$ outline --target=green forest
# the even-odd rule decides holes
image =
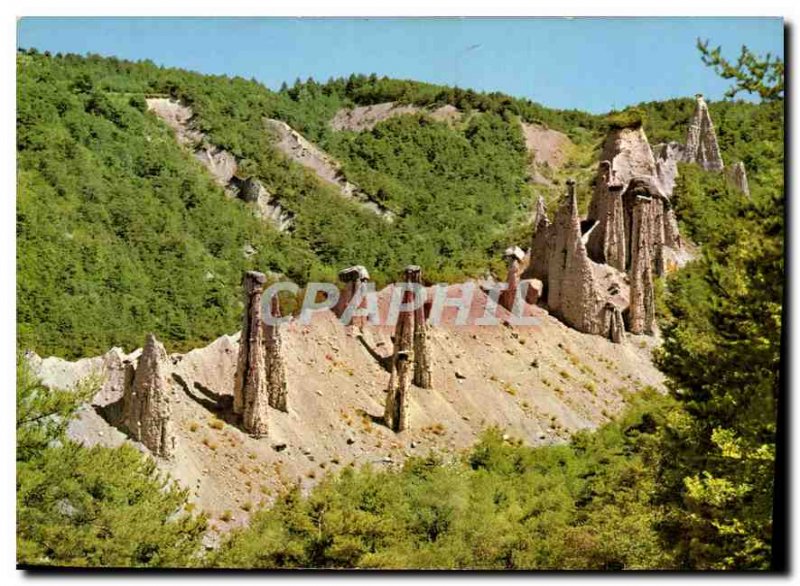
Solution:
[[[699,246],[698,258],[661,282],[657,313],[663,340],[656,357],[670,393],[630,392],[624,413],[594,431],[577,432],[567,444],[539,447],[504,440],[502,430],[488,429],[471,449],[446,460],[434,455],[411,458],[395,472],[366,466],[327,475],[307,496],[290,489],[210,553],[201,545],[208,519],[190,506],[187,492],[157,473],[153,461],[132,448],[83,448],[65,437],[66,424],[93,387],[69,393],[47,389],[29,373],[22,351],[73,358],[101,354],[114,345],[134,349],[151,330],[174,352],[195,347],[240,327],[239,279],[245,269],[281,272],[300,283],[334,276],[344,265],[364,264],[380,284],[395,278],[402,266],[414,262],[425,267],[427,280],[451,282],[499,269],[499,253],[511,243],[527,244],[535,189],[526,179],[528,160],[518,120],[541,123],[566,133],[588,159],[620,113],[601,116],[552,109],[509,96],[364,75],[321,82],[309,79],[273,92],[254,80],[214,76],[97,56],[53,55],[29,50],[18,53],[17,334],[17,543],[19,563],[36,565],[228,568],[386,568],[767,570],[776,566],[773,549],[775,476],[781,382],[781,352],[784,288],[784,94],[764,90],[760,103],[729,99],[709,104],[724,160],[745,162],[751,191],[747,199],[718,174],[683,164],[673,198],[683,235]],[[233,153],[298,219],[291,233],[279,233],[256,218],[245,202],[229,199],[145,106],[145,97],[166,94],[193,106],[198,126],[218,145]],[[391,225],[340,197],[272,147],[262,119],[282,119],[342,161],[345,175],[398,215]],[[436,122],[425,114],[390,119],[365,132],[333,132],[327,124],[340,107],[391,101],[427,106],[452,104],[467,114],[457,123]],[[638,104],[624,113],[642,121],[651,143],[682,139],[695,102],[692,98]],[[727,74],[718,56],[705,52],[704,60],[746,91],[758,91],[757,80]],[[251,257],[241,253],[247,244],[258,252]]]

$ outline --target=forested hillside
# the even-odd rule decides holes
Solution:
[[[380,283],[394,279],[403,265],[413,262],[423,265],[430,280],[450,280],[480,274],[499,260],[496,253],[509,244],[508,226],[525,221],[532,194],[525,182],[527,156],[514,112],[495,97],[485,115],[470,117],[455,128],[420,116],[389,121],[363,136],[330,136],[325,126],[337,108],[361,100],[386,99],[396,84],[374,78],[356,78],[358,83],[305,84],[278,94],[253,81],[209,76],[109,58],[41,55],[30,52],[18,56],[18,231],[19,343],[43,353],[76,356],[101,352],[113,345],[135,346],[145,331],[155,331],[175,349],[185,349],[238,326],[236,288],[243,269],[255,267],[280,272],[301,283],[314,278],[332,278],[344,266],[363,263]],[[258,178],[296,218],[293,234],[283,236],[255,218],[240,202],[225,198],[190,154],[180,149],[165,126],[145,109],[144,97],[153,94],[168,94],[192,106],[198,126],[214,144],[236,155],[244,174]],[[286,120],[341,158],[349,175],[400,217],[391,226],[346,200],[276,151],[264,126],[265,117]],[[258,253],[245,258],[244,246],[252,246]],[[398,87],[427,87],[403,82]],[[555,122],[567,115],[553,113]]]

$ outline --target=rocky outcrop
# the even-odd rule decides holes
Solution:
[[[123,404],[123,423],[133,438],[145,445],[154,455],[171,459],[175,450],[175,436],[171,421],[171,387],[167,374],[167,356],[165,348],[153,335],[149,334],[135,370],[132,364],[128,364],[125,374]]]
[[[239,163],[233,154],[210,143],[206,135],[196,129],[193,123],[194,115],[191,108],[169,98],[147,98],[147,104],[149,109],[166,123],[174,132],[179,143],[191,150],[194,156],[208,171],[229,197],[240,197],[245,201],[256,204],[256,212],[259,217],[272,223],[281,231],[286,231],[292,226],[292,214],[282,208],[279,202],[254,178],[239,177]]]
[[[656,175],[660,189],[667,197],[671,197],[678,174],[678,163],[684,160],[684,146],[677,142],[671,142],[657,145],[653,148],[656,165]]]
[[[267,434],[268,424],[269,391],[266,358],[264,350],[265,338],[265,329],[262,317],[262,302],[263,288],[266,278],[264,274],[249,270],[245,275],[243,280],[244,296],[244,313],[234,386],[233,412],[241,417],[242,427],[253,436],[259,437]]]
[[[415,310],[414,317],[413,349],[414,359],[414,369],[413,382],[417,387],[428,389],[432,388],[432,359],[427,320],[425,314],[425,302],[428,300],[424,299]],[[406,281],[421,286],[421,268],[416,265],[409,265],[405,270]],[[422,291],[427,295],[427,291],[423,287]]]
[[[547,220],[540,200],[537,227],[534,233],[528,266],[519,285],[526,287],[526,303],[537,303],[541,294],[545,299],[549,311],[568,325],[582,332],[596,334],[621,342],[625,337],[619,333],[622,322],[622,315],[628,305],[628,287],[625,274],[614,266],[592,262],[586,247],[595,230],[601,229],[618,234],[620,249],[614,249],[614,254],[624,255],[625,227],[620,221],[623,216],[620,193],[614,189],[614,198],[602,203],[604,219],[602,226],[596,221],[582,223],[579,216],[574,181],[569,179],[567,194],[557,212],[552,225]],[[516,269],[516,256],[509,254],[509,281],[513,283]],[[604,166],[610,171],[610,163]]]
[[[615,343],[620,344],[625,341],[625,330],[623,314],[619,306],[609,302],[606,306],[606,314],[608,321],[607,326],[610,340]]]
[[[750,195],[749,187],[745,167],[743,162],[739,161],[727,170],[728,179],[733,186],[745,195],[749,197]]]
[[[238,167],[236,159],[231,153],[212,145],[206,144],[199,145],[194,153],[194,157],[209,171],[219,185],[227,189],[231,188],[230,183],[238,171]]]
[[[721,171],[724,167],[719,148],[716,135],[707,105],[702,94],[696,94],[696,107],[688,129],[684,155],[684,161],[697,164],[709,171]]]
[[[629,331],[634,334],[654,334],[655,312],[652,265],[650,255],[652,248],[652,209],[653,199],[636,194],[633,204],[631,235],[630,305],[629,310]]]
[[[231,181],[232,185],[238,190],[238,196],[244,201],[255,204],[257,215],[262,219],[271,222],[281,231],[287,231],[291,226],[293,222],[293,215],[282,208],[276,200],[257,179],[252,178],[241,179],[237,177],[233,177]]]
[[[394,215],[391,211],[374,201],[354,184],[346,180],[339,164],[336,160],[313,144],[286,123],[278,120],[266,119],[265,124],[268,131],[274,138],[276,148],[293,161],[303,166],[312,172],[322,181],[337,188],[343,197],[356,201],[363,207],[389,221],[393,221]]]
[[[396,432],[404,431],[408,426],[408,413],[409,391],[414,369],[414,311],[400,311],[395,331],[390,380],[386,398],[384,414],[384,423],[391,429]],[[402,302],[407,307],[413,302],[413,292],[408,289],[403,292]],[[406,281],[410,283],[408,273],[406,273]]]
[[[634,128],[625,128],[613,129],[605,139],[599,161],[610,161],[610,170],[609,177],[624,185],[634,177],[639,176],[655,176],[657,171],[655,158],[643,128],[639,126]],[[594,217],[590,210],[590,217]]]
[[[360,132],[370,130],[379,123],[392,118],[400,116],[415,115],[423,113],[437,121],[444,122],[458,120],[461,116],[459,110],[451,105],[444,105],[432,110],[423,109],[417,106],[395,102],[387,102],[372,105],[338,110],[330,123],[331,127],[338,131],[351,131]]]

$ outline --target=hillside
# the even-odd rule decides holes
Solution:
[[[331,119],[346,99],[330,92],[303,90],[297,101],[245,80],[205,76],[110,58],[21,54],[18,59],[19,253],[22,267],[18,280],[20,343],[37,351],[75,357],[117,345],[137,345],[145,331],[154,330],[174,349],[187,349],[237,324],[235,288],[243,269],[255,267],[284,274],[299,282],[332,277],[341,267],[363,263],[380,282],[389,282],[409,261],[423,264],[430,279],[448,281],[482,274],[509,243],[507,227],[526,218],[532,194],[525,183],[527,157],[519,127],[490,112],[456,128],[405,117],[387,121],[381,134],[363,133],[352,141],[337,133],[327,142],[317,129],[324,111]],[[245,204],[228,199],[163,123],[147,112],[145,97],[167,94],[193,108],[194,125],[214,148],[235,157],[242,179],[256,178],[294,223],[291,232],[282,236],[255,218]],[[337,189],[283,155],[264,126],[264,119],[283,120],[340,160],[345,177],[399,217],[391,226],[355,202],[343,201]],[[388,160],[381,152],[394,152],[400,144],[404,150]]]
[[[331,311],[322,313],[307,326],[292,322],[282,335],[286,360],[289,413],[272,412],[268,438],[255,439],[242,430],[230,411],[239,335],[221,337],[209,346],[170,357],[170,380],[180,399],[173,415],[177,436],[177,456],[159,465],[192,491],[190,499],[217,521],[226,510],[234,511],[237,525],[249,516],[242,505],[269,501],[296,482],[307,490],[329,471],[371,463],[390,468],[401,467],[408,456],[454,452],[470,447],[486,427],[497,426],[530,446],[564,442],[576,430],[594,428],[620,412],[630,394],[649,386],[663,391],[662,376],[649,361],[653,341],[644,335],[623,346],[575,332],[541,310],[539,326],[516,329],[480,326],[468,328],[449,326],[432,330],[433,389],[414,389],[410,397],[410,429],[397,435],[381,423],[389,374],[380,362],[391,357],[391,328],[366,327],[362,335],[343,328]],[[71,363],[49,357],[34,368],[47,386],[63,387],[90,375],[108,376],[109,357]],[[70,428],[69,437],[87,444],[118,445],[126,437],[102,416],[104,407],[85,407]],[[108,388],[94,399],[95,406],[121,401],[121,390]],[[139,351],[121,359],[136,359]],[[217,430],[212,422],[222,420]]]

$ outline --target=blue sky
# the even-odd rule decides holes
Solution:
[[[709,38],[713,46],[722,45],[724,54],[735,59],[742,43],[759,53],[771,52],[783,57],[783,21],[775,18],[509,19],[377,19],[179,18],[23,18],[18,25],[18,46],[55,52],[96,53],[130,59],[150,59],[159,64],[210,73],[253,77],[272,88],[311,76],[319,80],[356,73],[371,73],[491,91],[500,91],[554,107],[576,108],[598,113],[644,101],[704,93],[710,99],[720,99],[729,84],[703,65],[695,46],[695,38]]]

